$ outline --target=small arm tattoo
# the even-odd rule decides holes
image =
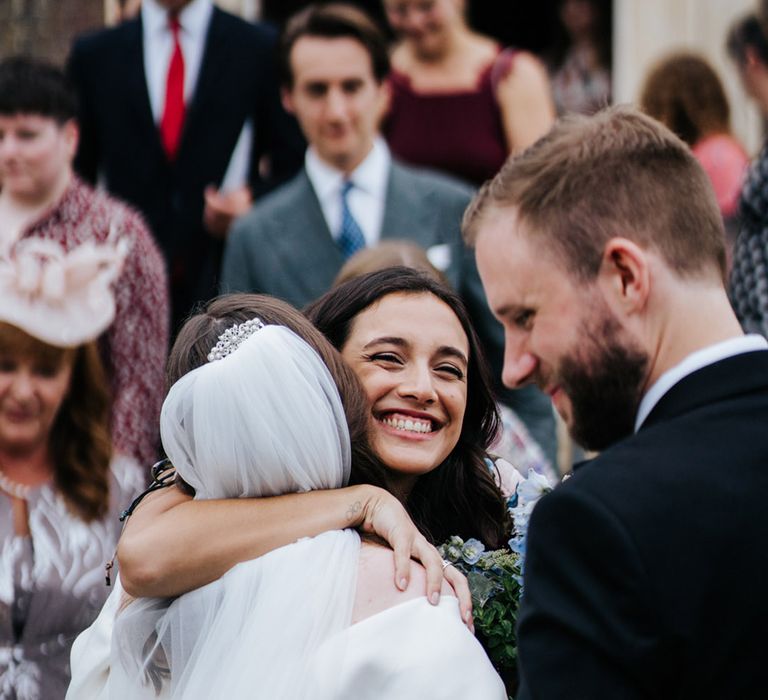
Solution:
[[[359,501],[357,501],[351,504],[346,513],[346,517],[347,521],[353,521],[356,517],[362,510],[362,503]]]

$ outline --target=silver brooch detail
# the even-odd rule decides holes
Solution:
[[[226,330],[220,335],[216,344],[207,356],[207,360],[210,362],[223,359],[233,352],[248,338],[265,325],[260,319],[255,317],[243,323],[234,325]]]

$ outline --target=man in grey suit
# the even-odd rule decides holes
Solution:
[[[256,291],[283,298],[300,308],[327,291],[347,258],[361,247],[374,245],[381,239],[407,239],[425,248],[435,266],[441,268],[466,303],[492,363],[500,369],[503,359],[503,335],[500,324],[490,315],[471,251],[462,243],[460,222],[473,193],[468,187],[445,176],[404,166],[394,161],[377,131],[388,101],[385,78],[389,70],[387,43],[377,26],[359,9],[334,4],[306,8],[288,23],[281,43],[281,63],[284,106],[296,116],[309,144],[304,168],[292,181],[262,199],[232,228],[225,251],[222,275],[223,291]],[[549,399],[533,388],[506,394],[502,398],[518,412],[553,463],[555,454],[554,420]]]

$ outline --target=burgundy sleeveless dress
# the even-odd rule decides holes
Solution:
[[[394,155],[403,162],[443,171],[478,185],[495,175],[506,160],[508,149],[503,129],[500,109],[493,88],[511,67],[514,49],[499,51],[498,57],[481,72],[475,89],[453,92],[418,92],[413,89],[408,76],[395,70],[390,73],[391,107],[383,126],[383,132]]]

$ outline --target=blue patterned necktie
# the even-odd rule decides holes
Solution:
[[[342,186],[341,195],[342,212],[340,233],[338,238],[337,243],[345,259],[347,259],[359,250],[365,247],[365,239],[362,231],[358,223],[353,216],[349,208],[347,195],[354,186],[351,181],[345,181]]]

